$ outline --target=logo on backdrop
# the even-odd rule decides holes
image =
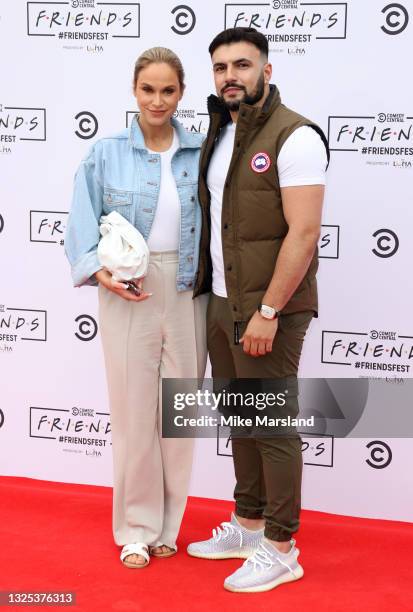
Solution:
[[[398,3],[390,3],[381,10],[385,17],[385,23],[381,27],[382,31],[389,35],[397,35],[402,33],[407,27],[409,20],[409,14],[405,6]]]
[[[30,210],[30,241],[33,242],[47,243],[64,245],[64,234],[66,227],[68,212],[58,211],[44,211]]]
[[[25,141],[34,141],[39,142],[46,140],[46,108],[11,107],[0,103],[0,154],[10,154],[18,143]]]
[[[334,437],[322,434],[310,434],[306,433],[301,435],[303,459],[305,465],[321,466],[326,467],[333,467],[334,463]],[[232,448],[229,428],[218,426],[217,439],[217,456],[233,457]]]
[[[302,436],[302,446],[303,460],[305,465],[321,466],[326,467],[333,467],[334,463],[334,436],[331,436],[315,434],[313,435],[307,433]]]
[[[273,0],[273,8],[276,9],[297,9],[298,7],[298,1],[300,0]]]
[[[194,30],[196,23],[196,17],[195,13],[191,7],[187,5],[178,5],[171,10],[171,13],[174,17],[174,23],[171,27],[173,32],[179,35],[184,35],[188,34]]]
[[[397,235],[393,230],[387,229],[379,229],[374,232],[372,236],[376,239],[376,243],[372,251],[375,255],[381,258],[387,258],[391,257],[398,251],[399,247],[399,239]]]
[[[2,409],[0,409],[0,428],[2,428],[4,424],[5,416],[4,418],[4,413]]]
[[[0,352],[9,353],[13,352],[20,341],[40,341],[45,342],[47,339],[47,311],[22,308],[15,308],[7,307],[3,304],[0,304]]]
[[[293,0],[272,0],[272,2],[262,3],[231,3],[225,4],[224,29],[242,26],[245,27],[253,27],[265,35],[268,40],[270,50],[278,52],[286,52],[291,55],[305,55],[313,43],[318,40],[329,40],[346,39],[347,25],[347,3],[310,3]]]
[[[339,259],[339,249],[340,227],[337,225],[322,225],[321,228],[320,238],[318,242],[318,258],[335,259]]]
[[[110,414],[83,408],[74,407],[70,410],[66,409],[48,408],[30,406],[30,420],[29,437],[46,440],[53,440],[60,446],[62,451],[83,454],[89,457],[96,458],[103,456],[105,449],[111,447],[110,426]]]
[[[383,469],[389,466],[392,460],[393,455],[390,447],[386,442],[375,440],[368,443],[366,447],[370,452],[369,456],[366,460],[366,463],[371,467],[377,469]]]
[[[95,412],[93,409],[89,409],[73,407],[70,413],[74,416],[82,416],[93,417],[95,416]]]
[[[90,51],[88,52],[104,51],[103,43],[113,39],[120,39],[125,38],[132,39],[140,37],[140,3],[106,2],[99,2],[83,0],[74,0],[70,2],[27,2],[27,36],[56,38],[63,43],[63,48]]]
[[[75,133],[79,138],[84,139],[89,139],[93,138],[96,134],[98,130],[98,121],[95,115],[89,111],[81,111],[75,115],[75,119],[77,122],[77,129],[75,129]]]
[[[208,113],[202,112],[198,112],[194,109],[176,109],[178,110],[174,113],[174,117],[177,118],[188,131],[193,132],[205,134],[207,133],[209,124],[209,117]]]
[[[0,213],[0,232],[1,234],[4,228],[4,219],[2,215]]]
[[[98,325],[95,319],[90,315],[86,314],[82,314],[77,316],[74,323],[77,323],[77,330],[74,335],[81,341],[89,341],[93,340],[96,336],[98,331]]]
[[[400,374],[407,374],[411,372],[411,366],[413,362],[413,335],[398,334],[398,332],[373,329],[369,332],[356,332],[323,330],[321,339],[322,349],[321,363],[347,366],[353,369],[357,369],[359,375],[372,375],[379,376],[379,372],[382,372],[382,377],[386,377],[389,373]]]
[[[209,113],[199,112],[195,109],[177,109],[173,116],[189,131],[192,132],[206,134],[209,126]],[[126,127],[129,128],[133,118],[137,114],[137,111],[126,111]]]
[[[367,160],[368,165],[390,166],[401,169],[411,169],[413,165],[413,116],[409,116],[403,113],[387,113],[381,112],[376,115],[352,116],[328,116],[328,139],[331,151],[336,151],[357,153]]]
[[[95,0],[71,0],[71,4],[72,8],[95,8]]]

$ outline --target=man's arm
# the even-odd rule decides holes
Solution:
[[[263,298],[262,302],[279,310],[283,308],[297,288],[307,271],[313,256],[320,234],[322,206],[324,194],[324,185],[308,185],[281,188],[283,210],[289,229],[279,253],[271,281]],[[263,355],[272,350],[272,345],[278,326],[278,320],[265,320],[257,311],[249,321],[247,328],[239,342],[243,342],[244,352],[248,353],[253,356]]]
[[[286,187],[281,189],[283,210],[289,229],[279,253],[271,282],[263,298],[263,303],[274,306],[278,310],[282,310],[302,280],[311,262],[320,234],[321,218],[324,189],[324,185],[312,185],[308,186]]]

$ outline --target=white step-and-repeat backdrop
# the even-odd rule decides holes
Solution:
[[[131,88],[133,65],[141,51],[155,45],[169,46],[181,56],[187,74],[187,88],[177,115],[189,129],[207,133],[206,97],[214,89],[207,47],[214,35],[226,27],[252,25],[269,37],[273,75],[285,103],[319,123],[328,135],[332,154],[320,242],[320,318],[312,323],[303,354],[301,373],[302,377],[353,377],[368,386],[368,377],[383,377],[381,396],[386,398],[389,423],[399,420],[398,393],[412,373],[413,358],[412,287],[410,268],[412,259],[413,91],[410,66],[413,31],[413,1],[364,0],[332,3],[277,0],[259,3],[187,0],[185,5],[174,0],[127,2],[79,0],[44,2],[0,2],[0,250],[1,272],[0,313],[0,473],[59,481],[111,485],[112,476],[109,413],[97,319],[97,293],[95,288],[73,289],[63,246],[74,171],[94,140],[126,127],[136,107]],[[352,515],[413,521],[412,442],[407,437],[339,438],[319,434],[303,439],[305,464],[303,498],[305,508]],[[230,499],[234,482],[230,449],[225,440],[197,440],[191,491],[192,495]],[[360,405],[354,404],[355,412],[373,408],[377,394],[360,395]]]

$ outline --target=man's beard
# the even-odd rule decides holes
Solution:
[[[229,111],[238,111],[241,103],[249,105],[253,105],[260,101],[264,94],[265,85],[264,76],[262,73],[257,82],[255,89],[255,93],[248,94],[245,87],[236,85],[245,92],[244,96],[241,100],[227,101],[224,99],[223,95],[219,96],[220,101],[226,106]],[[229,86],[225,87],[229,89]]]

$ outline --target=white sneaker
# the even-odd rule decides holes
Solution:
[[[189,555],[200,558],[209,559],[220,559],[237,558],[246,559],[252,555],[262,539],[264,530],[263,528],[255,531],[244,528],[237,520],[233,513],[230,522],[222,522],[220,526],[213,530],[213,536],[208,540],[193,543],[188,546],[187,551]]]
[[[304,570],[297,560],[300,551],[295,546],[295,540],[291,540],[291,550],[287,553],[282,553],[275,548],[269,541],[263,538],[253,555],[247,559],[241,567],[224,581],[224,588],[233,592],[262,592],[270,590],[284,583],[294,581],[300,578],[304,575]]]

